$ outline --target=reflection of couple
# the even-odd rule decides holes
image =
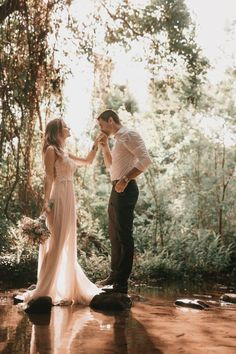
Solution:
[[[126,311],[110,313],[93,312],[89,307],[73,306],[64,306],[63,308],[55,306],[52,310],[50,315],[36,315],[31,321],[33,322],[30,346],[30,354],[42,353],[45,354],[86,353],[93,354],[114,353],[125,354],[129,353],[142,354],[160,354],[161,352],[153,343],[148,333],[142,323],[137,320],[130,311]],[[47,320],[47,316],[50,316],[50,325],[43,325],[42,320]],[[41,321],[39,322],[39,316]]]
[[[45,169],[44,209],[47,214],[47,222],[52,236],[39,248],[38,277],[36,289],[25,294],[26,301],[43,296],[51,296],[54,305],[62,302],[88,304],[95,295],[100,293],[101,289],[91,282],[86,276],[77,261],[77,246],[75,201],[73,181],[73,175],[78,165],[92,164],[99,146],[102,147],[105,164],[110,170],[112,185],[112,190],[109,202],[109,234],[111,242],[111,272],[107,279],[101,281],[99,285],[114,285],[109,291],[127,293],[128,287],[128,280],[132,268],[134,245],[132,233],[133,225],[134,210],[138,197],[138,189],[135,178],[145,170],[151,162],[143,141],[138,133],[125,127],[121,123],[117,114],[111,110],[107,110],[98,116],[98,122],[101,132],[95,141],[92,149],[86,158],[82,158],[66,153],[64,149],[66,140],[70,135],[70,130],[62,120],[54,119],[47,124],[43,149],[43,154]],[[114,135],[115,144],[111,152],[108,143],[109,135]]]

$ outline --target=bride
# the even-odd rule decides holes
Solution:
[[[66,153],[64,149],[66,140],[70,135],[70,130],[62,119],[53,119],[47,124],[45,132],[43,148],[43,157],[45,169],[44,188],[44,205],[43,210],[47,216],[47,224],[50,230],[51,236],[44,244],[39,246],[38,271],[38,278],[36,288],[24,294],[25,302],[43,296],[51,296],[53,304],[78,303],[88,305],[94,296],[102,291],[88,279],[80,266],[77,262],[77,245],[76,222],[75,199],[73,181],[73,175],[78,165],[87,165],[92,163],[95,157],[98,148],[99,138],[96,139],[92,149],[88,154],[86,158],[82,158]]]

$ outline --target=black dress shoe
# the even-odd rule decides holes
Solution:
[[[101,286],[112,285],[114,281],[113,277],[110,275],[105,279],[97,282],[95,283],[99,286]]]
[[[127,285],[123,285],[115,284],[114,283],[113,288],[103,288],[101,289],[107,293],[118,293],[127,294],[128,292],[128,287]]]

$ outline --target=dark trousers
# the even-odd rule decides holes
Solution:
[[[121,193],[117,193],[115,190],[115,186],[113,186],[110,197],[108,209],[109,221],[109,235],[111,243],[111,274],[114,280],[114,283],[121,285],[126,285],[132,269],[134,250],[133,229],[134,209],[138,199],[139,191],[135,180],[131,180],[128,184],[125,190]]]

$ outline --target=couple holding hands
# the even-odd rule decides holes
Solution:
[[[137,132],[122,125],[118,115],[113,110],[106,110],[98,116],[97,120],[101,133],[95,141],[92,149],[85,159],[65,152],[65,143],[70,134],[70,130],[62,119],[54,119],[47,124],[44,136],[43,153],[43,159],[45,168],[44,189],[44,209],[47,215],[47,223],[51,236],[44,244],[40,245],[39,250],[37,284],[35,289],[24,294],[25,302],[44,296],[51,296],[53,304],[68,303],[76,303],[88,305],[94,296],[104,291],[128,294],[128,280],[132,269],[134,249],[133,230],[134,209],[138,198],[139,191],[136,181],[136,177],[145,171],[151,163],[151,161],[143,140]],[[78,166],[91,164],[95,158],[99,145],[102,149],[105,164],[110,173],[111,183],[111,193],[108,206],[109,225],[108,229],[111,243],[111,270],[107,278],[95,284],[90,281],[77,261],[77,243],[75,197],[73,181],[73,174]],[[108,139],[112,135],[115,140],[114,147],[110,150]]]

